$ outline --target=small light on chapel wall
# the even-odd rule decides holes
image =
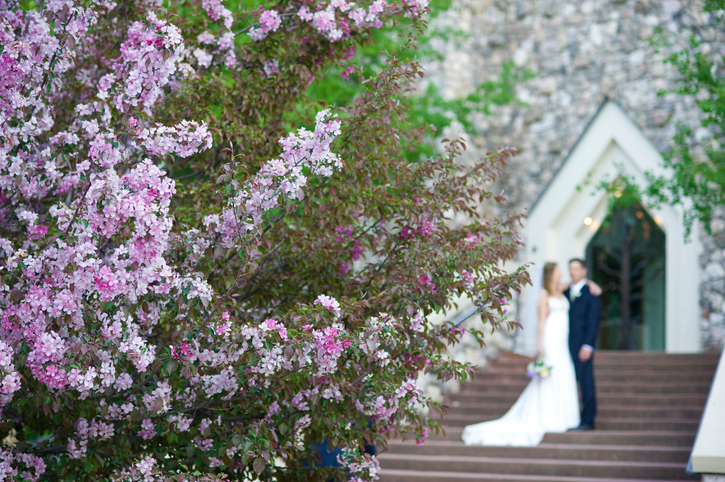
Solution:
[[[661,216],[657,215],[653,217],[653,219],[657,225],[661,226],[663,224],[663,220],[662,220]]]
[[[588,226],[590,226],[591,225],[593,221],[591,217],[586,217],[584,220],[584,224]]]

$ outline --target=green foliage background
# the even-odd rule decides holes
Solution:
[[[371,32],[370,41],[358,49],[349,63],[357,68],[346,80],[340,74],[344,69],[338,66],[331,67],[308,87],[307,93],[311,101],[335,106],[348,107],[364,91],[364,80],[380,73],[389,54],[406,61],[415,59],[423,64],[430,61],[443,60],[443,55],[432,45],[435,39],[459,43],[467,37],[464,32],[447,27],[437,26],[435,19],[444,12],[453,8],[453,0],[432,0],[429,5],[432,10],[429,15],[430,29],[419,37],[417,49],[405,49],[401,24],[389,25]],[[516,67],[512,61],[504,62],[500,77],[486,80],[476,86],[473,93],[447,101],[434,83],[429,83],[422,92],[409,92],[406,99],[408,104],[405,108],[410,124],[416,128],[430,128],[432,133],[438,132],[456,122],[460,123],[467,132],[473,131],[471,116],[475,111],[490,115],[492,106],[516,103],[523,104],[516,98],[515,87],[534,76],[530,70]],[[408,160],[414,162],[434,155],[437,148],[429,137],[429,142],[413,145],[403,144]]]
[[[725,62],[725,57],[717,60],[702,49],[702,40],[692,35],[688,48],[670,55],[665,62],[675,67],[683,79],[675,89],[659,92],[660,97],[670,93],[695,97],[697,105],[704,115],[700,124],[712,133],[711,137],[697,141],[689,125],[678,125],[672,149],[663,154],[668,174],[661,176],[651,173],[647,174],[649,184],[643,192],[656,205],[661,203],[681,205],[685,208],[684,221],[688,237],[695,220],[701,220],[708,231],[718,208],[725,206],[725,152],[722,147],[725,142],[725,80],[722,75],[722,66]],[[723,12],[725,8],[725,0],[707,0],[703,9],[716,17],[719,27],[723,26]],[[697,152],[699,147],[705,158]]]

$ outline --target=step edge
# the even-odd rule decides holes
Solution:
[[[538,449],[584,450],[592,450],[613,451],[620,450],[635,451],[678,452],[690,452],[692,447],[664,446],[628,445],[602,444],[593,444],[589,445],[575,444],[541,443],[534,447],[516,447],[515,448]],[[458,447],[456,448],[468,447],[462,441],[429,440],[422,446],[445,447]],[[397,446],[414,446],[415,441],[411,440],[407,441],[396,440],[394,441],[388,441],[388,448],[392,445]],[[478,448],[492,448],[511,449],[515,447],[491,446],[470,446]]]
[[[411,460],[438,462],[475,462],[484,463],[546,465],[564,465],[590,467],[603,467],[622,466],[634,468],[686,468],[682,463],[654,462],[616,461],[598,461],[567,459],[548,459],[516,458],[473,456],[437,455],[393,454],[385,452],[378,455],[378,459],[383,460],[388,459]]]
[[[623,479],[559,476],[541,476],[521,475],[499,474],[487,474],[463,472],[453,473],[449,472],[429,471],[416,471],[401,469],[382,469],[377,472],[379,475],[416,477],[437,477],[436,480],[465,479],[481,479],[523,481],[570,482],[693,482],[693,479],[672,480],[636,479]]]

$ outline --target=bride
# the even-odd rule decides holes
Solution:
[[[578,426],[580,422],[580,417],[576,376],[568,345],[569,331],[569,301],[562,295],[561,280],[561,273],[556,263],[546,263],[544,267],[543,280],[543,289],[540,293],[538,305],[538,357],[543,357],[546,366],[553,367],[545,379],[533,379],[510,410],[500,419],[466,426],[461,437],[466,445],[523,446],[537,446],[546,432],[563,432]]]

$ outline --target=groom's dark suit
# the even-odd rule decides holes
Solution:
[[[580,362],[579,353],[582,346],[587,345],[594,347],[599,328],[599,324],[601,313],[601,298],[591,294],[589,287],[585,285],[578,296],[572,300],[570,294],[571,287],[563,293],[570,301],[569,319],[570,317],[569,346],[576,372],[576,376],[581,388],[582,400],[581,425],[593,425],[596,414],[596,400],[593,370],[593,356],[586,362]]]

